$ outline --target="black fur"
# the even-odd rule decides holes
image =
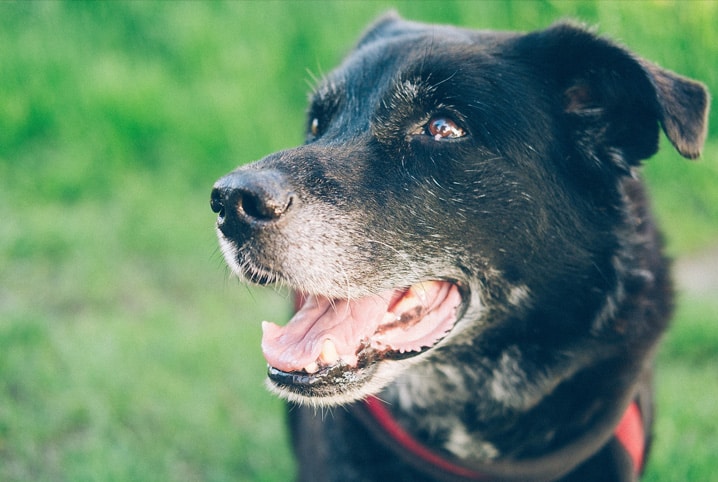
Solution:
[[[241,275],[257,283],[280,282],[300,292],[336,299],[357,299],[427,280],[447,280],[459,289],[462,301],[454,329],[431,348],[410,354],[361,352],[357,366],[342,363],[319,372],[270,370],[272,388],[293,401],[330,406],[378,393],[405,429],[432,450],[504,480],[630,480],[633,476],[610,436],[627,403],[639,396],[646,428],[651,426],[650,379],[653,352],[670,316],[672,295],[668,267],[636,168],[658,148],[659,125],[682,156],[697,158],[705,137],[708,95],[703,86],[653,65],[580,27],[564,23],[530,34],[477,31],[407,22],[391,14],[370,27],[348,58],[317,87],[309,109],[306,145],[268,156],[217,181],[212,196],[213,209],[219,213],[218,232],[227,261]],[[350,406],[319,415],[315,407],[292,407],[290,418],[302,481],[434,480],[379,443]],[[429,134],[429,124],[436,119],[458,125],[458,138],[438,139]]]

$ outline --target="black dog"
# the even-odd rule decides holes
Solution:
[[[660,68],[579,27],[563,24],[529,34],[476,31],[406,22],[391,14],[372,26],[346,60],[317,87],[309,109],[306,144],[238,169],[216,182],[212,196],[222,250],[232,269],[253,283],[282,283],[301,294],[301,307],[286,327],[265,323],[263,344],[272,390],[299,405],[289,412],[302,481],[538,480],[632,480],[639,475],[650,437],[652,357],[671,310],[671,287],[658,233],[635,169],[658,149],[659,125],[682,156],[697,158],[705,137],[708,95],[703,86]],[[315,406],[346,405],[321,417]]]

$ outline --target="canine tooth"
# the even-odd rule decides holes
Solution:
[[[336,363],[339,359],[339,355],[337,351],[336,346],[332,340],[326,339],[323,343],[321,352],[319,358],[322,362],[328,365],[332,365]]]
[[[304,368],[304,371],[310,374],[316,373],[319,369],[319,367],[317,363],[316,362],[312,362]]]
[[[424,281],[411,286],[409,293],[411,296],[418,299],[422,305],[428,304],[428,298],[427,294],[437,282],[435,281]]]

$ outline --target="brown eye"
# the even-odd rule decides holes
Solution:
[[[445,117],[435,117],[430,120],[426,126],[426,132],[436,140],[449,139],[453,139],[463,137],[466,135],[465,131],[455,123],[452,119]]]

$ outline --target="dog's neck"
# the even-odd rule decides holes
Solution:
[[[453,345],[445,349],[451,353],[439,353],[428,362],[412,366],[378,396],[388,403],[388,409],[399,424],[418,440],[462,460],[478,463],[500,460],[533,458],[572,444],[581,434],[598,432],[609,435],[634,394],[632,380],[644,371],[642,361],[629,360],[607,349],[604,342],[584,340],[576,344],[564,344],[542,351],[540,347],[527,344],[521,347],[510,345],[499,351],[491,349],[491,338],[484,333],[484,343]],[[473,364],[455,364],[453,360],[471,359]],[[607,373],[621,374],[615,377],[606,377]]]
[[[512,461],[507,464],[483,464],[469,463],[458,460],[451,454],[443,454],[424,445],[412,437],[394,418],[385,402],[375,397],[370,397],[364,401],[354,406],[354,413],[371,433],[389,449],[420,473],[442,481],[494,480],[520,477],[522,480],[527,477],[551,480],[565,474],[573,467],[585,461],[586,444],[562,450],[558,453],[527,461]],[[613,433],[617,448],[624,453],[623,459],[630,461],[631,471],[637,477],[642,472],[646,450],[645,430],[639,396],[637,397],[624,412]]]

